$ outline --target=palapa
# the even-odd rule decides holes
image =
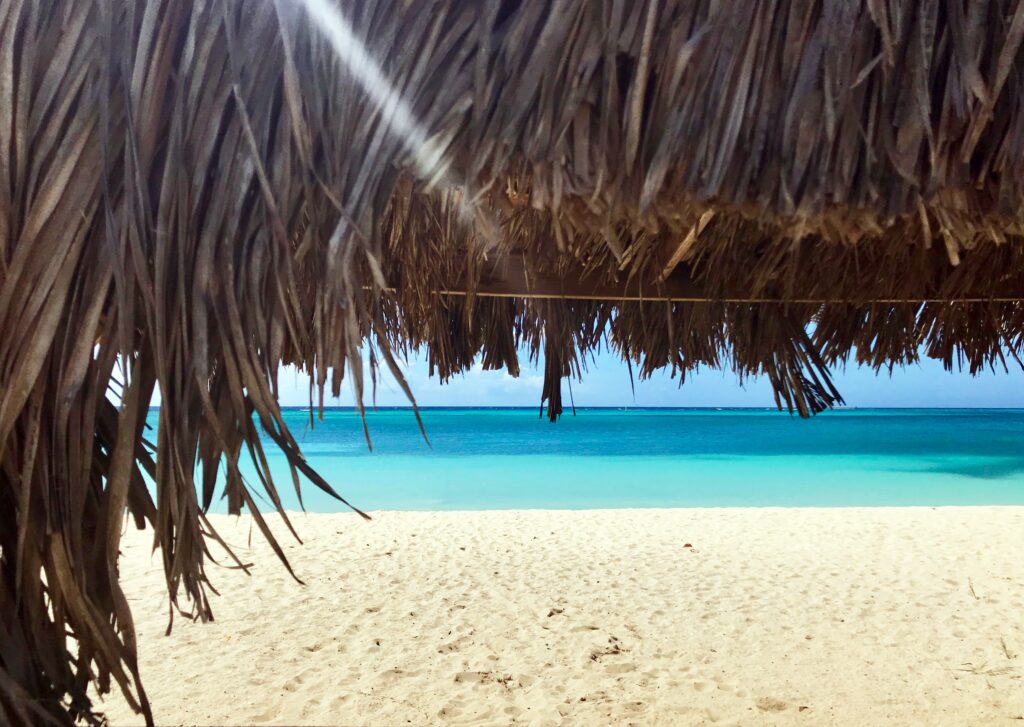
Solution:
[[[666,366],[682,376],[702,365],[769,377],[779,404],[806,416],[840,401],[828,368],[850,357],[877,370],[916,361],[919,351],[974,372],[1018,358],[1024,334],[1024,183],[1024,4],[1019,0],[746,0],[493,0],[192,0],[1,0],[0,17],[0,716],[11,725],[101,720],[87,687],[106,693],[114,682],[147,721],[152,717],[140,679],[130,610],[118,582],[118,546],[125,516],[154,530],[173,604],[196,618],[210,618],[206,512],[220,492],[234,514],[246,508],[273,544],[253,497],[257,488],[282,509],[262,451],[266,441],[286,453],[295,478],[335,493],[306,463],[280,415],[276,374],[285,363],[311,376],[311,399],[339,394],[346,376],[361,407],[371,377],[413,349],[426,349],[432,373],[446,380],[474,362],[518,374],[520,350],[544,361],[544,397],[553,418],[561,412],[561,378],[580,374],[595,349],[605,345],[649,374]],[[155,431],[146,431],[147,407],[157,391],[162,402]],[[259,482],[244,482],[238,466],[241,457],[253,459]]]

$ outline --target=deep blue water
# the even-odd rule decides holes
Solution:
[[[308,410],[288,409],[285,417],[310,463],[346,498],[365,509],[600,508],[604,507],[1024,504],[1024,411],[956,409],[839,410],[805,420],[772,410],[581,409],[552,425],[534,409],[424,409],[422,415],[430,444],[424,442],[410,409],[377,410],[366,413],[374,451],[368,450],[358,415],[349,409],[331,409],[310,428]],[[268,440],[266,449],[287,508],[298,508],[286,462]],[[305,506],[313,512],[346,509],[309,484],[304,487]]]

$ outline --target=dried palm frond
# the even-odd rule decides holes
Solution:
[[[262,449],[267,442],[287,455],[296,489],[303,478],[340,497],[305,461],[278,407],[277,370],[288,363],[307,372],[320,403],[348,382],[360,407],[381,363],[400,375],[396,358],[421,346],[442,380],[468,368],[476,358],[516,375],[520,348],[545,357],[544,394],[552,419],[561,411],[561,379],[578,375],[603,341],[647,374],[666,365],[683,374],[703,365],[768,376],[781,405],[806,415],[840,401],[827,368],[850,357],[879,369],[914,360],[919,351],[973,371],[1018,360],[1024,340],[1024,85],[1021,81],[1024,1],[786,0],[765,3],[667,0],[474,1],[196,0],[2,0],[0,12],[0,715],[14,725],[101,719],[87,697],[90,680],[105,694],[115,683],[134,708],[152,720],[138,670],[132,617],[118,580],[118,550],[124,517],[153,528],[173,604],[196,618],[210,618],[207,543],[218,540],[205,515],[220,494],[233,514],[246,509],[283,558],[254,500],[259,491],[285,516]],[[581,288],[632,290],[629,300],[579,295]],[[147,408],[157,392],[162,402],[154,431],[146,431]],[[518,286],[502,280],[511,260],[522,267]],[[241,476],[242,457],[255,462],[255,481]],[[699,295],[671,297],[681,280]]]

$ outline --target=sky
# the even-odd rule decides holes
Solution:
[[[894,370],[892,375],[854,366],[833,371],[833,380],[849,407],[1001,407],[1024,408],[1024,373],[1011,362],[1010,372],[986,373],[973,378],[965,372],[946,372],[938,361],[923,358],[921,364]],[[627,365],[612,354],[602,352],[588,368],[582,382],[572,381],[572,396],[577,406],[755,407],[775,406],[771,388],[765,378],[748,380],[741,387],[732,371],[703,370],[688,377],[683,387],[665,372],[644,381],[636,381],[635,397],[631,389]],[[504,372],[483,371],[478,363],[472,370],[444,385],[429,376],[425,356],[411,359],[404,370],[419,406],[539,406],[543,376],[537,368],[525,366],[517,379]],[[281,404],[288,406],[308,406],[308,377],[287,367],[280,372]],[[387,373],[378,387],[377,404],[381,406],[407,406],[405,395]],[[343,389],[341,399],[324,401],[327,406],[350,406],[354,402],[350,389]],[[563,382],[563,404],[569,408],[569,390]]]

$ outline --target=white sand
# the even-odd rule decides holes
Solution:
[[[349,515],[296,515],[306,545],[288,544],[287,553],[306,587],[293,583],[256,532],[247,550],[248,520],[215,519],[223,534],[256,564],[253,577],[211,567],[221,597],[213,599],[217,622],[202,625],[177,618],[172,636],[164,638],[167,610],[159,561],[149,556],[147,536],[130,530],[124,546],[123,574],[137,619],[144,677],[159,724],[603,724],[1021,724],[1024,708],[1024,508],[820,509],[713,509],[424,513],[378,513],[370,524]],[[113,695],[105,705],[115,725],[139,722]]]

